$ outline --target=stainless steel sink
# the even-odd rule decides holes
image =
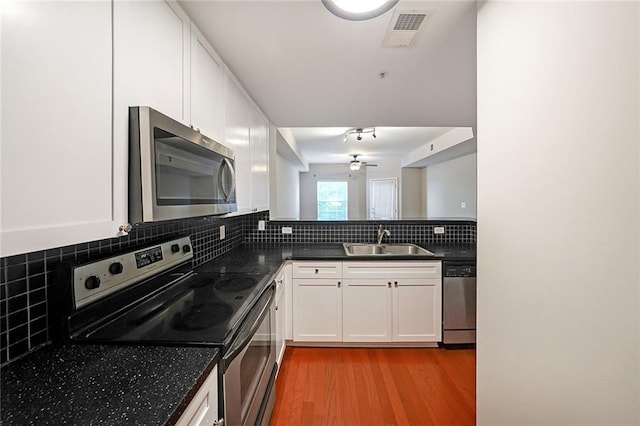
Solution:
[[[373,256],[398,255],[434,255],[434,253],[430,251],[413,244],[371,244],[349,243],[343,243],[343,245],[345,252],[348,256]]]

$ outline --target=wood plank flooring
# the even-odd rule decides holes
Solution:
[[[270,426],[324,425],[475,425],[475,349],[447,350],[436,348],[407,349],[403,348],[357,348],[311,348],[287,347],[276,385],[276,403]]]

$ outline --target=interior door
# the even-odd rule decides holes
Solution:
[[[370,198],[369,219],[384,220],[393,220],[397,219],[397,178],[383,178],[381,179],[369,179],[370,191]]]

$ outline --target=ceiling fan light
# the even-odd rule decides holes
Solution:
[[[361,165],[362,164],[358,161],[353,161],[351,162],[350,163],[350,170],[354,171],[358,171],[360,169]]]
[[[323,5],[333,14],[341,18],[354,21],[371,19],[381,15],[391,9],[397,4],[398,0],[370,0],[366,1],[358,0],[322,0]]]

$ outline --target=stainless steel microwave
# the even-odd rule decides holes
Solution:
[[[190,217],[223,214],[237,210],[235,187],[234,153],[229,149],[191,128],[149,107],[129,107],[129,221],[133,223],[157,221]]]

